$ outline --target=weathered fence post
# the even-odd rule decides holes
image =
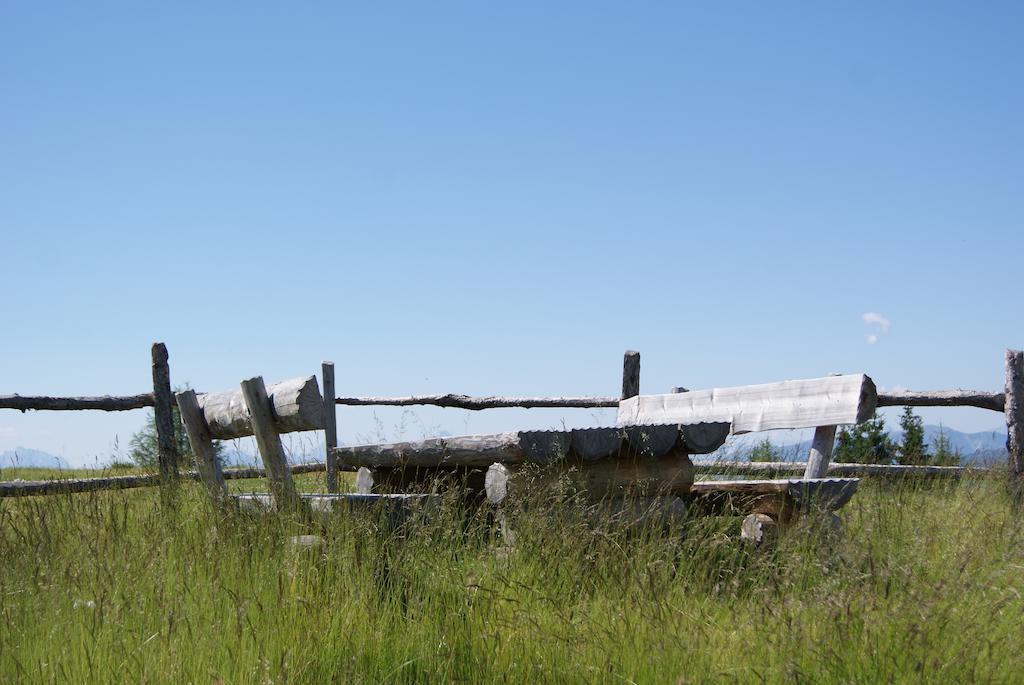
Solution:
[[[298,510],[301,504],[293,483],[281,440],[273,421],[270,403],[262,377],[255,377],[241,382],[241,392],[250,416],[251,426],[265,467],[274,505],[279,510]]]
[[[227,499],[227,486],[208,427],[200,409],[195,392],[190,389],[176,394],[178,408],[195,460],[196,469],[212,503],[216,506],[222,505]]]
[[[173,410],[173,401],[168,360],[169,356],[165,343],[157,342],[152,345],[152,372],[154,396],[154,411],[157,440],[159,470],[163,484],[173,483],[178,477],[178,459]]]
[[[835,440],[837,427],[833,426],[818,426],[815,431],[804,475],[804,479],[824,478],[827,474]]]
[[[335,387],[334,366],[333,362],[325,361],[322,364],[323,394],[323,412],[325,439],[326,483],[328,493],[338,493],[338,480],[337,457],[333,450],[337,447],[337,431],[335,397]]]
[[[627,350],[624,355],[623,364],[622,390],[620,399],[628,399],[636,396],[640,394],[640,353],[637,351]]]
[[[1005,356],[1006,375],[1005,388],[1005,415],[1007,426],[1007,449],[1009,457],[1009,467],[1012,474],[1018,477],[1024,476],[1024,352],[1007,348]]]

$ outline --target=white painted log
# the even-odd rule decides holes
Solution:
[[[195,392],[190,389],[176,394],[176,398],[180,414],[194,457],[195,465],[208,496],[215,506],[221,506],[227,499],[227,487],[222,468],[206,424],[201,415]]]
[[[278,510],[298,510],[301,505],[288,468],[286,456],[271,413],[271,403],[261,377],[255,377],[241,382],[241,394],[248,412],[257,445],[267,473],[267,478],[272,498]]]
[[[819,426],[815,431],[811,446],[807,464],[804,474],[804,478],[822,478],[827,474],[835,440],[837,426]]]
[[[496,434],[436,438],[419,441],[341,447],[334,450],[340,468],[355,470],[362,466],[374,468],[420,468],[466,466],[487,466],[497,462],[518,463],[528,461],[539,463],[550,463],[564,458],[570,443],[570,433],[566,431],[522,431]]]
[[[617,422],[621,426],[662,424],[688,424],[718,422],[730,422],[734,434],[776,429],[787,429],[859,423],[870,418],[876,406],[877,396],[874,384],[867,375],[857,374],[767,384],[634,397],[620,402]]]
[[[278,434],[299,431],[324,429],[323,402],[315,375],[276,383],[266,387],[266,392],[272,403],[271,414],[274,427]],[[249,436],[254,434],[247,408],[240,391],[201,394],[196,396],[204,418],[214,439],[226,440]]]

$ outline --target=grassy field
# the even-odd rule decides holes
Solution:
[[[867,481],[845,511],[846,533],[840,541],[822,540],[808,528],[793,529],[773,551],[745,549],[739,542],[739,519],[693,519],[673,535],[650,529],[639,534],[610,523],[596,528],[537,505],[517,519],[518,543],[510,553],[489,536],[483,514],[463,519],[450,507],[393,535],[382,535],[372,515],[338,515],[318,524],[261,515],[215,516],[194,484],[184,486],[176,506],[163,509],[155,489],[0,501],[0,681],[99,683],[541,682],[678,683],[723,682],[1019,682],[1024,669],[1024,520],[1014,510],[999,478],[948,484],[878,484]],[[324,543],[308,549],[289,544],[290,535],[321,535]],[[322,474],[300,478],[306,486],[320,486]]]

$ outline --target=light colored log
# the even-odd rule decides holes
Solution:
[[[325,361],[322,364],[323,392],[323,416],[325,439],[326,476],[326,485],[328,493],[338,493],[338,472],[336,456],[333,451],[337,446],[337,439],[336,406],[334,402],[335,394],[335,378],[333,362]]]
[[[485,409],[504,408],[618,408],[619,398],[609,397],[473,397],[462,394],[449,393],[438,395],[394,397],[338,397],[334,400],[337,405],[356,406],[398,406],[429,405],[447,408],[456,408],[476,411]]]
[[[256,377],[241,382],[241,393],[246,406],[256,442],[267,473],[268,484],[276,507],[280,510],[294,510],[299,508],[299,500],[288,468],[286,456],[271,411],[271,404],[262,377]]]
[[[741,539],[746,543],[756,546],[771,545],[778,537],[778,522],[769,515],[761,513],[752,513],[745,517],[741,526]]]
[[[877,406],[881,407],[892,406],[969,406],[1001,412],[1004,410],[1005,398],[1003,393],[995,393],[971,390],[945,390],[943,391],[908,391],[879,393]]]
[[[1009,470],[1016,476],[1024,476],[1024,352],[1007,349],[1005,356],[1006,375],[1005,392],[1005,404],[1004,409],[1007,426],[1007,449],[1009,457]]]
[[[622,389],[620,399],[624,400],[639,395],[640,391],[640,353],[636,351],[628,350],[624,354],[623,367]]]
[[[173,411],[174,400],[170,382],[169,355],[164,343],[153,343],[151,350],[152,377],[154,392],[154,418],[157,440],[158,463],[160,472],[164,482],[170,484],[178,479],[178,460],[177,443],[175,435],[176,426]]]
[[[812,442],[806,467],[803,478],[821,478],[825,476],[828,470],[835,440],[837,426],[820,426],[816,428]]]
[[[272,384],[265,389],[272,402],[271,416],[277,433],[324,429],[323,402],[315,375]],[[254,434],[245,402],[240,391],[198,394],[199,404],[212,437],[216,439],[226,440],[249,436]]]
[[[875,385],[868,376],[857,374],[757,385],[694,391],[686,393],[640,396],[620,402],[617,423],[621,426],[663,424],[691,424],[713,422],[729,422],[734,434],[785,428],[800,428],[859,423],[871,417],[876,405]]]
[[[222,505],[227,498],[227,488],[221,465],[216,453],[214,445],[199,408],[195,392],[190,389],[176,394],[180,415],[194,456],[195,466],[209,498],[216,507]]]
[[[485,487],[488,501],[496,505],[505,501],[509,496],[524,496],[528,491],[541,492],[567,489],[581,494],[595,502],[609,497],[678,495],[688,493],[694,478],[694,467],[685,453],[675,453],[656,460],[640,458],[611,458],[595,461],[571,463],[565,462],[540,468],[534,465],[494,464],[486,472]]]

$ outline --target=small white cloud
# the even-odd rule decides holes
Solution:
[[[874,334],[871,334],[867,336],[867,343],[871,345],[875,344],[878,340],[878,336]]]
[[[861,315],[864,323],[868,325],[876,325],[882,333],[888,332],[891,325],[890,320],[881,314],[874,312],[867,312]]]

